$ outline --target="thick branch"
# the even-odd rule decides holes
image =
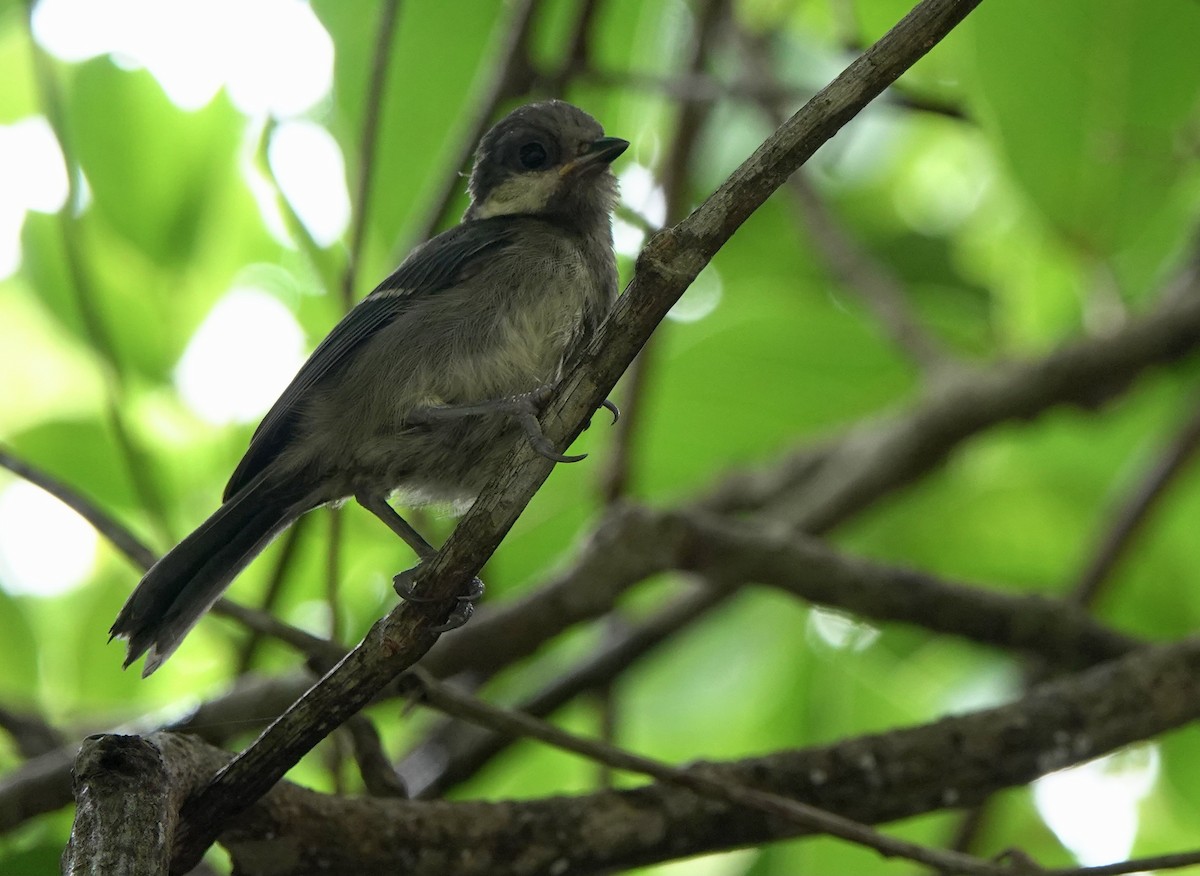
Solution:
[[[167,873],[173,831],[180,799],[173,800],[165,763],[157,747],[141,737],[105,735],[86,739],[75,764],[76,815],[69,844],[63,858],[63,872],[72,876],[149,876]]]
[[[797,835],[793,826],[662,784],[577,797],[501,803],[443,803],[326,797],[282,783],[221,838],[247,876],[268,871],[252,857],[264,835],[273,836],[274,864],[286,855],[293,875],[326,872],[437,874],[508,876],[596,873]],[[1039,687],[1013,704],[919,726],[796,752],[785,752],[743,761],[692,767],[712,779],[742,783],[809,803],[867,823],[888,821],[939,809],[970,804],[995,791],[1172,729],[1200,717],[1200,639],[1143,650],[1113,662]],[[209,750],[210,761],[220,762],[225,753]]]
[[[911,409],[856,426],[838,441],[829,443],[815,465],[810,450],[763,471],[730,475],[702,504],[719,512],[764,511],[809,532],[824,532],[870,504],[912,482],[941,463],[965,440],[1004,421],[1029,419],[1056,405],[1074,405],[1093,410],[1120,393],[1144,370],[1194,352],[1200,344],[1200,276],[1193,274],[1182,294],[1169,296],[1155,311],[1132,322],[1113,335],[1083,339],[1039,359],[991,366],[987,371],[956,373],[930,386]]]

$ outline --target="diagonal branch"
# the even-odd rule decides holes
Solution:
[[[354,215],[349,242],[349,250],[341,286],[342,307],[348,311],[354,304],[354,290],[364,242],[374,177],[380,115],[385,92],[387,76],[400,2],[396,0],[385,0],[380,11],[375,44],[371,61],[371,68],[359,146],[360,151]]]
[[[1069,598],[1084,607],[1093,603],[1104,581],[1127,552],[1132,542],[1147,521],[1151,512],[1170,487],[1186,469],[1200,448],[1200,407],[1196,408],[1152,468],[1136,486],[1134,490],[1118,508],[1090,560],[1074,585]]]
[[[886,857],[902,858],[944,871],[971,876],[1003,876],[1008,869],[961,853],[936,850],[880,833],[863,824],[774,793],[762,791],[728,779],[713,777],[703,770],[679,768],[600,742],[579,737],[518,711],[504,710],[459,692],[417,669],[409,674],[416,681],[421,699],[436,709],[514,737],[528,737],[604,764],[612,768],[646,775],[666,784],[682,787],[730,806],[755,810],[792,825],[805,832],[822,833],[873,849]]]
[[[446,220],[451,205],[462,184],[461,173],[470,160],[476,146],[504,102],[527,91],[535,78],[529,56],[529,45],[534,22],[544,0],[519,0],[514,5],[501,42],[499,65],[489,72],[487,78],[491,85],[486,95],[479,101],[460,140],[458,149],[448,171],[439,175],[440,185],[425,216],[410,236],[406,249],[431,237]]]

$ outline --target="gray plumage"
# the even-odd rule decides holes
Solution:
[[[608,164],[629,144],[606,136],[596,120],[568,103],[553,101],[520,107],[498,123],[481,139],[469,185],[471,203],[461,224],[421,245],[325,337],[263,420],[225,490],[223,506],[147,572],[113,624],[111,635],[129,639],[126,666],[149,650],[144,675],[160,666],[239,572],[281,531],[312,508],[354,496],[425,556],[433,550],[383,502],[396,491],[409,503],[473,501],[524,432],[512,414],[486,405],[555,383],[567,353],[592,333],[616,299],[617,275],[610,230],[617,185]],[[488,411],[458,417],[454,408],[482,405]]]

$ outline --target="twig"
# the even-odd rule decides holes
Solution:
[[[647,620],[632,627],[614,632],[595,653],[560,675],[540,691],[517,706],[518,711],[537,717],[547,717],[581,694],[607,686],[625,670],[658,646],[690,626],[726,600],[729,592],[715,588],[701,588],[674,601]],[[413,797],[432,798],[442,796],[451,788],[472,776],[511,745],[513,740],[503,735],[455,722],[445,722],[430,730],[425,741],[406,755],[398,770],[407,777]]]
[[[303,534],[307,528],[310,518],[306,515],[300,518],[283,534],[279,553],[258,607],[258,611],[264,615],[271,615],[282,594],[284,586],[293,563]],[[253,628],[244,642],[237,658],[235,674],[240,676],[250,670],[254,662],[258,649],[262,644],[264,633]]]
[[[84,246],[74,212],[80,205],[82,172],[76,156],[58,80],[50,58],[33,36],[32,21],[34,3],[30,0],[25,18],[26,34],[33,63],[33,72],[41,103],[60,148],[66,168],[68,189],[65,204],[56,215],[69,280],[67,285],[74,301],[89,345],[102,362],[101,371],[105,387],[105,415],[111,427],[133,488],[162,539],[169,544],[174,542],[164,499],[152,478],[148,456],[139,445],[125,418],[126,388],[122,366],[116,345],[96,303],[96,291],[85,265]]]
[[[621,403],[623,414],[615,426],[616,432],[608,462],[601,474],[601,500],[609,507],[628,494],[633,477],[634,455],[638,431],[643,427],[646,418],[643,410],[652,375],[656,347],[662,343],[662,327],[649,338],[627,369]],[[666,222],[673,225],[684,218],[690,195],[689,186],[692,165],[701,133],[711,113],[712,104],[686,103],[679,108],[674,126],[674,133],[662,167],[661,178],[666,204]],[[690,74],[705,69],[722,24],[728,19],[728,0],[704,0],[696,13],[696,35],[685,67]],[[617,706],[611,685],[606,684],[596,688],[595,697],[599,709],[602,738],[610,743],[615,739],[617,730]],[[615,613],[607,619],[606,633],[611,637],[620,618]],[[609,772],[602,766],[599,779],[602,786],[608,786],[612,780]],[[576,66],[583,67],[583,59]]]
[[[407,798],[409,794],[404,782],[391,763],[384,750],[377,730],[372,722],[363,714],[357,714],[347,721],[346,727],[352,740],[355,759],[361,776],[368,793],[375,797]]]
[[[385,0],[380,10],[368,84],[359,146],[360,150],[354,214],[349,241],[349,250],[341,286],[343,309],[347,311],[353,306],[356,276],[359,269],[373,186],[379,122],[396,28],[396,21],[400,4],[398,0]]]
[[[1200,850],[1169,854],[1132,859],[1111,864],[1074,868],[1040,870],[1033,876],[1119,876],[1132,873],[1147,873],[1160,870],[1175,869],[1194,865],[1200,862]]]
[[[420,669],[412,669],[408,675],[416,682],[421,699],[439,710],[473,722],[505,735],[531,738],[617,769],[643,774],[663,782],[686,788],[696,793],[734,806],[754,809],[809,831],[824,833],[875,850],[885,857],[900,857],[948,872],[989,876],[1012,876],[1008,868],[964,854],[934,849],[885,835],[863,824],[780,795],[708,775],[700,769],[680,769],[615,747],[603,742],[581,738],[523,713],[501,709],[442,684]]]
[[[677,102],[708,104],[724,98],[750,103],[768,102],[795,105],[812,98],[815,88],[787,83],[768,83],[745,79],[726,81],[707,73],[659,75],[651,73],[605,70],[593,66],[579,72],[579,79],[596,85],[638,93],[657,92]],[[921,112],[966,122],[970,117],[961,105],[924,96],[906,93],[893,86],[878,102],[883,106]]]
[[[341,550],[344,539],[344,523],[343,508],[328,508],[327,517],[329,521],[329,536],[326,548],[325,579],[325,602],[329,617],[329,638],[336,640],[341,638],[343,625],[339,594],[341,579],[339,565]]]
[[[798,173],[790,179],[789,187],[798,214],[804,223],[810,239],[824,259],[829,270],[842,287],[857,294],[874,314],[897,348],[904,352],[921,368],[934,373],[952,366],[952,360],[941,343],[919,323],[909,307],[906,291],[898,278],[864,248],[851,238],[806,178]]]
[[[138,540],[136,536],[94,503],[67,485],[0,448],[0,465],[50,493],[79,514],[142,571],[149,569],[157,559],[156,555]],[[250,629],[278,638],[311,655],[318,654],[327,666],[345,654],[344,650],[328,642],[284,623],[265,612],[238,605],[226,599],[220,599],[214,606],[213,613],[235,619]]]
[[[28,712],[18,712],[0,705],[0,728],[7,732],[12,739],[19,755],[26,759],[32,759],[54,750],[64,745],[67,737],[40,715]]]
[[[127,528],[81,493],[44,471],[33,466],[12,454],[9,450],[0,446],[0,466],[44,490],[76,512],[135,565],[143,571],[149,568],[157,559],[156,555]]]
[[[564,93],[569,84],[591,65],[593,32],[598,13],[603,0],[581,0],[578,11],[566,43],[566,47],[562,59],[553,73],[541,76],[539,84],[552,96],[558,96]]]
[[[320,671],[325,671],[345,655],[346,649],[333,640],[320,637],[288,624],[268,613],[254,609],[223,599],[214,606],[214,613],[234,620],[246,628],[259,634],[271,637],[295,649],[310,659]]]
[[[488,128],[501,105],[508,100],[527,91],[534,79],[528,48],[533,24],[544,0],[519,0],[514,5],[501,42],[499,65],[488,78],[492,85],[480,101],[461,137],[459,147],[447,169],[438,176],[442,181],[422,222],[416,226],[400,250],[405,253],[415,244],[430,238],[446,220],[451,206],[462,185],[460,174],[469,162],[478,142]]]
[[[803,175],[795,174],[789,181],[788,188],[797,213],[818,253],[824,260],[828,269],[844,288],[858,295],[873,313],[897,347],[928,372],[935,373],[952,365],[945,349],[916,319],[907,301],[907,293],[899,279],[860,245],[841,227],[833,214]],[[777,78],[767,55],[766,40],[740,33],[743,57],[755,80],[777,86]],[[785,103],[761,98],[759,104],[777,126],[784,117]]]
[[[1090,561],[1071,590],[1070,599],[1080,605],[1091,605],[1104,581],[1125,554],[1155,506],[1194,457],[1200,445],[1200,408],[1197,409],[1177,433],[1161,456],[1125,499],[1121,502],[1101,537]]]

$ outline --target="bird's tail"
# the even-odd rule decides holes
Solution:
[[[212,606],[235,577],[270,541],[310,507],[292,490],[271,484],[261,475],[229,499],[198,528],[152,566],[129,597],[110,630],[110,636],[129,640],[125,668],[149,650],[142,676],[148,676],[172,654],[189,631]]]

